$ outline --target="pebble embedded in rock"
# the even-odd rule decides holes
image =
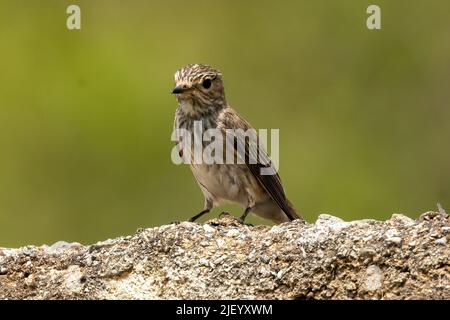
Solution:
[[[205,232],[205,233],[210,234],[215,233],[216,231],[216,229],[215,229],[208,224],[205,224],[204,223],[203,228]]]
[[[270,258],[266,255],[263,255],[260,257],[260,261],[266,264],[270,262]]]
[[[385,239],[387,240],[385,241],[395,244],[400,244],[402,240],[402,238],[398,237],[390,237]]]
[[[374,265],[372,265],[367,268],[366,273],[366,277],[364,283],[365,288],[369,291],[374,291],[379,289],[382,285],[382,274],[381,270],[378,266]]]
[[[236,237],[240,234],[239,230],[235,229],[230,229],[226,234],[227,237],[232,237],[230,238]]]

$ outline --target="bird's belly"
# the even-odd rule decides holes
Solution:
[[[191,168],[199,184],[211,194],[216,202],[220,202],[221,200],[225,200],[247,205],[248,200],[248,187],[251,183],[253,186],[256,182],[248,169],[245,165],[231,164],[214,164],[210,165],[202,164],[197,165],[193,164]]]

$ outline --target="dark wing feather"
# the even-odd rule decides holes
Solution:
[[[236,135],[236,139],[240,141],[245,147],[245,155],[241,155],[237,150],[236,143],[233,141],[235,152],[238,158],[244,160],[251,173],[259,182],[286,215],[292,220],[299,219],[299,217],[295,210],[286,197],[279,175],[276,173],[272,175],[261,175],[261,168],[270,168],[272,163],[266,151],[262,145],[258,145],[258,138],[250,138],[240,135]],[[241,129],[245,131],[252,128],[249,123],[238,115],[235,111],[228,107],[221,115],[219,119],[219,128],[224,130],[227,129]],[[251,157],[258,160],[256,163],[248,163]],[[258,159],[258,146],[260,150]]]

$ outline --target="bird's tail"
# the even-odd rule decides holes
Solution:
[[[287,199],[286,198],[287,202],[287,208],[285,212],[285,213],[291,221],[299,219],[300,220],[304,220],[295,208],[293,204]]]

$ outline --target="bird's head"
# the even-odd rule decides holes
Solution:
[[[199,64],[189,64],[175,72],[175,87],[172,92],[172,93],[176,95],[177,99],[180,104],[189,104],[193,108],[201,110],[203,108],[220,108],[226,106],[224,90],[222,79],[222,74],[218,71],[207,65]]]

